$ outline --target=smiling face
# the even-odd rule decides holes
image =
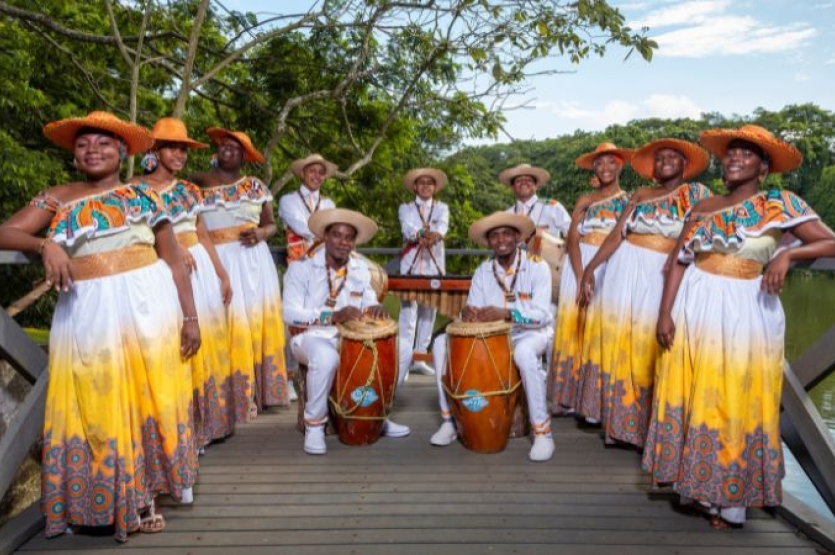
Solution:
[[[77,169],[92,179],[100,179],[118,173],[121,164],[121,160],[119,147],[120,143],[119,139],[107,131],[89,130],[81,130],[75,139],[74,152]]]
[[[521,234],[517,229],[507,226],[503,226],[489,230],[486,237],[488,245],[493,251],[496,258],[506,258],[514,253],[520,240]]]
[[[731,142],[722,159],[723,177],[727,186],[732,189],[740,185],[765,178],[768,168],[763,150],[758,145],[744,140],[736,139]]]
[[[515,194],[517,199],[524,202],[531,198],[535,194],[537,187],[536,179],[530,175],[518,175],[512,180],[511,185]]]
[[[223,137],[217,144],[217,156],[218,166],[223,169],[229,171],[236,171],[240,170],[244,162],[244,150],[242,145],[236,140],[230,137]]]
[[[318,191],[326,179],[327,174],[327,170],[324,164],[318,163],[311,163],[304,167],[302,171],[302,181],[309,190],[314,191]]]
[[[663,183],[676,178],[681,178],[686,167],[687,162],[685,157],[677,150],[670,148],[661,148],[655,152],[654,159],[654,176],[656,180]]]
[[[188,148],[184,143],[172,142],[164,142],[157,147],[156,152],[159,164],[167,170],[174,176],[183,169],[188,159]]]
[[[613,153],[599,155],[595,158],[593,164],[593,170],[595,175],[599,180],[602,187],[605,187],[618,181],[623,165],[621,159]]]
[[[327,227],[324,234],[324,239],[326,252],[326,256],[332,260],[338,267],[344,266],[348,261],[351,251],[355,248],[357,237],[357,229],[348,224],[340,223],[334,223]]]
[[[433,177],[427,176],[419,176],[414,183],[414,189],[418,197],[425,201],[431,199],[434,194],[436,187],[436,183]]]

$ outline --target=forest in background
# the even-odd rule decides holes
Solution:
[[[0,121],[0,214],[4,220],[43,188],[78,178],[71,165],[71,155],[46,142],[40,130],[46,122],[103,108],[149,127],[161,116],[182,116],[195,139],[206,140],[204,128],[215,125],[248,131],[269,162],[247,169],[265,180],[277,196],[296,189],[299,183],[286,171],[291,160],[317,151],[340,165],[342,171],[323,188],[337,204],[372,216],[381,226],[372,246],[399,246],[397,206],[411,197],[402,187],[402,174],[416,166],[434,165],[447,171],[451,182],[441,195],[453,214],[448,247],[468,247],[466,228],[479,216],[510,206],[513,196],[496,178],[503,168],[525,162],[547,168],[553,177],[540,196],[559,199],[568,209],[588,184],[588,173],[573,166],[573,159],[605,140],[633,148],[663,136],[695,140],[702,129],[756,122],[794,143],[804,154],[804,167],[786,176],[771,176],[770,185],[789,188],[806,198],[830,224],[835,223],[835,128],[835,114],[813,105],[788,106],[775,113],[761,109],[746,115],[705,114],[698,120],[638,120],[597,132],[581,131],[542,141],[512,141],[486,146],[465,146],[474,141],[499,143],[503,135],[504,109],[518,100],[536,61],[558,58],[580,66],[588,56],[640,56],[650,63],[655,45],[645,30],[628,29],[620,12],[603,1],[459,0],[400,2],[385,0],[322,0],[303,11],[260,20],[255,14],[230,11],[218,0],[93,0],[82,4],[57,0],[0,0]],[[42,272],[36,265],[26,268],[0,266],[0,304],[5,306],[28,291]],[[21,316],[22,324],[44,324],[52,312],[49,296]],[[207,169],[210,152],[194,151],[187,172]],[[721,185],[714,165],[700,179],[717,192]],[[643,183],[628,169],[622,183],[631,190]],[[284,244],[280,233],[274,244]]]

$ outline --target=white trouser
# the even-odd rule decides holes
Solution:
[[[418,305],[417,301],[403,301],[401,304],[399,319],[399,332],[398,336],[399,352],[399,365],[400,371],[398,386],[403,382],[411,366],[413,351],[426,353],[430,344],[438,308],[426,305]]]
[[[554,348],[554,337],[556,328],[557,314],[557,304],[551,302],[551,308],[554,324],[550,329],[551,332],[547,339],[547,344],[545,354],[546,360],[546,364],[545,368],[546,376],[552,367],[552,360]]]
[[[532,329],[512,334],[511,339],[514,361],[519,369],[527,401],[531,425],[535,433],[550,433],[550,416],[546,404],[546,374],[542,367],[541,359],[552,335],[545,329]],[[433,357],[435,365],[437,386],[439,391],[439,402],[443,418],[448,420],[451,416],[441,377],[446,373],[448,341],[446,333],[436,338],[433,350]]]
[[[299,363],[307,365],[306,388],[306,395],[304,413],[304,418],[306,425],[314,426],[326,424],[328,417],[328,397],[340,360],[337,337],[328,338],[314,335],[309,332],[305,332],[292,338],[292,353]]]
[[[294,379],[298,371],[298,362],[293,354],[292,345],[292,341],[285,341],[285,355],[288,379]],[[292,338],[289,329],[289,327],[286,323],[284,328],[285,338]]]

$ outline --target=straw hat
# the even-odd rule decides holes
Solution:
[[[536,229],[533,220],[526,216],[507,212],[496,212],[474,222],[470,227],[468,233],[470,240],[482,246],[488,246],[487,235],[492,230],[501,227],[510,227],[516,229],[520,234],[523,240],[527,240],[528,238]]]
[[[425,176],[431,177],[435,182],[435,194],[441,191],[448,183],[448,178],[444,171],[433,168],[418,168],[409,171],[403,178],[403,184],[405,189],[411,192],[415,192],[415,183],[418,178]]]
[[[598,145],[594,151],[582,155],[575,160],[575,164],[579,167],[588,170],[592,170],[594,161],[598,157],[604,154],[613,154],[619,157],[625,164],[630,162],[635,149],[625,148],[619,148],[614,143],[604,142]]]
[[[500,181],[507,186],[511,186],[514,179],[521,175],[527,175],[531,176],[535,179],[537,188],[543,186],[550,178],[549,172],[544,169],[527,164],[519,164],[517,166],[503,170],[498,177]]]
[[[213,142],[218,145],[223,138],[228,137],[232,138],[240,143],[244,150],[244,157],[245,161],[250,162],[263,163],[265,159],[262,153],[255,148],[251,140],[246,133],[239,131],[232,131],[215,127],[209,127],[206,132]]]
[[[660,150],[667,148],[679,152],[688,161],[683,173],[683,179],[688,180],[697,176],[705,170],[709,163],[709,154],[703,149],[694,143],[680,139],[664,138],[649,143],[634,152],[630,162],[635,172],[647,179],[654,179],[655,154]]]
[[[308,166],[315,163],[323,165],[325,168],[325,179],[333,176],[338,170],[338,166],[335,164],[327,160],[319,154],[315,153],[303,158],[294,160],[290,165],[290,169],[295,176],[301,179],[303,176],[304,169]]]
[[[195,149],[208,148],[208,144],[194,140],[188,137],[187,129],[183,121],[177,118],[171,117],[165,117],[158,120],[151,131],[155,142],[168,142],[185,144],[188,148]]]
[[[755,144],[762,148],[769,158],[769,172],[774,173],[781,173],[793,170],[802,164],[802,155],[799,150],[790,144],[777,138],[765,128],[755,125],[745,125],[737,129],[716,129],[704,131],[700,135],[700,141],[703,146],[718,158],[722,158],[725,154],[731,141],[738,139],[744,140]]]
[[[312,233],[318,237],[323,238],[326,230],[330,225],[338,223],[350,225],[357,230],[356,244],[359,245],[364,243],[371,239],[378,230],[377,224],[367,216],[351,210],[336,208],[319,210],[308,219],[308,226]]]
[[[78,118],[68,118],[46,124],[43,128],[44,135],[54,143],[68,150],[73,150],[78,131],[84,128],[92,128],[110,132],[117,136],[127,144],[128,154],[134,154],[146,151],[152,147],[154,141],[150,131],[144,127],[137,124],[124,121],[109,112],[99,111],[93,111],[86,116]]]

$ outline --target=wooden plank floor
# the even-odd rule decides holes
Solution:
[[[400,554],[463,555],[471,553],[651,555],[655,554],[766,555],[801,554],[814,555],[821,547],[796,533],[788,524],[762,511],[753,511],[742,530],[713,531],[705,520],[677,511],[671,493],[652,490],[634,451],[603,447],[597,430],[579,428],[572,419],[554,420],[556,455],[548,464],[527,461],[528,440],[512,440],[506,452],[492,455],[471,454],[458,444],[443,448],[432,447],[427,440],[439,424],[434,378],[415,376],[408,381],[396,403],[395,420],[412,426],[412,436],[401,439],[384,438],[370,447],[348,447],[329,436],[327,456],[309,456],[302,452],[303,436],[294,429],[295,407],[261,415],[255,423],[240,427],[233,439],[211,447],[201,459],[200,479],[192,506],[168,506],[163,509],[169,528],[162,534],[134,534],[126,545],[116,545],[111,536],[67,535],[49,540],[37,535],[18,552],[29,555],[59,552],[64,555],[91,553],[176,555],[279,554]]]

